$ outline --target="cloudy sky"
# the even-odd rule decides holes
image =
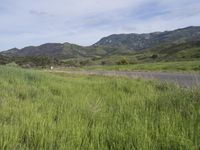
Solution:
[[[115,33],[140,33],[169,30],[190,26],[200,26],[200,0],[0,0],[0,50],[4,50],[16,47],[20,48],[31,45],[38,45],[49,42],[69,42],[84,45],[89,45],[94,43],[103,37]]]

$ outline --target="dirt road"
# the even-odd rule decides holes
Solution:
[[[191,87],[200,85],[200,74],[194,73],[176,73],[158,72],[140,72],[122,71],[54,71],[57,72],[61,72],[71,74],[78,74],[91,75],[95,75],[112,76],[124,76],[136,78],[153,79],[163,81],[165,81],[177,84],[184,87]]]

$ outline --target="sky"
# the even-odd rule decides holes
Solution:
[[[32,45],[40,45],[46,43],[61,43],[68,42],[86,46],[93,44],[102,38],[111,34],[128,33],[144,33],[160,31],[172,30],[189,26],[200,26],[200,0],[0,0],[0,51],[16,47],[21,48]]]

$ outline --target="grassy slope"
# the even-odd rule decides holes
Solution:
[[[199,126],[200,120],[200,102],[199,100],[200,94],[198,90],[191,91],[182,89],[169,85],[147,81],[122,78],[116,78],[89,76],[66,76],[64,77],[35,71],[31,71],[2,67],[0,69],[0,149],[88,149],[139,149],[143,150],[150,149],[183,149],[194,150],[199,148],[200,140],[200,130]]]
[[[87,69],[98,69],[105,70],[103,69],[109,70],[107,69],[116,70],[157,70],[180,71],[184,70],[189,71],[199,71],[200,69],[200,42],[185,42],[187,43],[183,43],[163,44],[145,51],[139,52],[129,53],[123,50],[126,53],[122,54],[118,53],[114,53],[115,51],[111,53],[108,53],[104,56],[100,56],[92,58],[83,58],[71,59],[63,60],[63,63],[69,66],[103,66],[101,67],[84,67]],[[120,66],[116,66],[120,64],[132,64],[130,65]],[[95,49],[94,52],[96,51]],[[151,63],[149,64],[146,63]]]
[[[107,55],[99,59],[95,59],[92,61],[90,61],[90,64],[96,65],[94,64],[101,65],[103,61],[105,64],[110,65],[116,64],[121,60],[126,59],[130,64],[151,62],[176,61],[185,61],[200,60],[200,42],[185,42],[187,43],[171,44],[162,44],[153,48],[143,51],[140,52],[130,53],[129,54],[125,53],[120,55],[120,53],[114,53],[111,55]],[[153,55],[157,55],[157,58],[152,58]]]

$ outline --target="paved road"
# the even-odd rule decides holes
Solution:
[[[61,72],[71,74],[79,74],[92,75],[96,75],[113,76],[124,76],[136,78],[153,79],[159,80],[161,81],[165,81],[177,84],[184,87],[188,87],[199,86],[200,84],[200,74],[194,73],[176,73],[158,72],[146,72],[122,71],[55,71],[57,72]]]

